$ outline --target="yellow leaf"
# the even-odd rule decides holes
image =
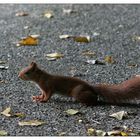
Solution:
[[[44,17],[51,18],[53,17],[53,11],[47,11],[44,13]]]
[[[20,40],[18,44],[21,46],[26,46],[24,45],[30,46],[28,45],[35,46],[38,44],[38,39],[30,36],[28,36],[28,37],[21,40]]]
[[[1,114],[6,116],[9,117],[11,116],[10,111],[11,113],[11,108],[10,107],[6,108],[3,112],[2,110]]]
[[[95,129],[91,128],[90,127],[87,131],[87,133],[90,137],[91,136],[95,134]]]
[[[4,130],[0,130],[0,136],[7,136],[8,133]]]
[[[70,115],[74,115],[80,112],[77,110],[71,109],[69,109],[66,111],[65,112]]]
[[[65,55],[58,53],[50,53],[52,54],[48,54],[45,56],[52,58],[58,59],[63,57]]]
[[[90,56],[94,56],[95,54],[95,52],[88,50],[85,51],[84,52],[83,50],[82,55]]]
[[[17,123],[21,126],[39,126],[43,124],[45,124],[45,122],[37,120],[31,120],[27,121],[22,121]]]
[[[121,135],[124,136],[128,136],[128,134],[124,132],[121,132]]]
[[[76,42],[85,43],[89,43],[91,41],[90,36],[76,36],[74,37],[73,37]]]
[[[28,16],[28,13],[24,12],[18,12],[18,14],[17,12],[15,16]]]
[[[105,59],[106,62],[109,63],[113,64],[114,62],[113,57],[111,56],[106,56]]]

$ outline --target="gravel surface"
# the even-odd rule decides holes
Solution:
[[[26,114],[26,118],[13,118],[0,115],[0,130],[4,130],[7,131],[9,136],[57,136],[65,132],[65,136],[87,136],[87,129],[89,128],[100,129],[106,131],[111,131],[114,127],[127,126],[137,131],[140,131],[140,108],[133,106],[111,106],[109,105],[88,107],[79,103],[74,102],[71,98],[55,95],[46,103],[35,103],[31,101],[31,95],[38,95],[39,89],[32,83],[23,81],[18,78],[18,72],[32,61],[36,61],[40,67],[53,74],[57,74],[69,76],[73,76],[73,75],[91,83],[119,83],[135,75],[140,73],[140,59],[139,55],[140,45],[140,40],[134,40],[134,37],[140,35],[140,5],[58,5],[39,4],[35,5],[31,4],[24,5],[6,4],[0,4],[0,60],[6,61],[5,65],[10,67],[6,70],[0,69],[0,80],[8,81],[5,83],[0,83],[0,112],[10,106],[14,112],[22,112]],[[25,46],[17,47],[16,44],[21,38],[29,35],[30,34],[40,34],[38,46]],[[63,40],[58,37],[64,34],[81,35],[89,35],[93,40],[89,43],[78,43],[71,39]],[[91,59],[97,59],[103,62],[106,55],[111,55],[116,62],[115,64],[97,65],[92,65],[84,62]],[[33,119],[43,120],[47,123],[38,127],[28,126],[19,126],[17,122],[25,120],[34,120]],[[110,117],[108,115],[121,110],[136,113],[123,120],[119,120]],[[55,61],[47,61],[45,54],[56,52],[64,54],[64,57]],[[70,116],[65,113],[66,109],[75,109],[80,110],[81,114]],[[48,19],[42,15],[47,10],[52,10],[54,13],[54,18]],[[81,55],[81,53],[86,50],[94,51],[96,55],[89,57]],[[28,16],[20,17],[15,16],[16,12],[24,11],[30,14]],[[76,12],[69,14],[63,14],[63,8],[68,9],[72,9]],[[137,64],[137,67],[128,67],[129,64]],[[24,29],[25,25],[30,27],[28,29]],[[95,121],[101,122],[99,124],[95,122]],[[84,120],[81,122],[77,121],[79,120]]]

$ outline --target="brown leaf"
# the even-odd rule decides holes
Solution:
[[[24,118],[26,115],[23,113],[15,113],[13,116],[21,118]]]
[[[89,43],[91,41],[90,36],[75,36],[73,37],[76,42],[85,43]]]
[[[36,46],[38,43],[38,39],[30,36],[29,36],[25,38],[21,40],[20,40],[18,44],[21,46],[26,46],[24,45],[31,46]]]
[[[106,56],[105,58],[105,62],[112,64],[115,62],[116,61],[114,61],[112,56]]]
[[[14,15],[16,16],[28,16],[29,14],[25,12],[19,12]]]

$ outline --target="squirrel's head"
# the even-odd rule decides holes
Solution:
[[[31,62],[29,66],[25,67],[21,72],[20,70],[18,77],[22,79],[23,80],[29,80],[33,81],[34,80],[36,76],[37,64],[35,62]]]

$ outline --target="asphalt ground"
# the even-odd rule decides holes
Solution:
[[[18,72],[32,61],[36,61],[39,66],[43,69],[46,69],[49,73],[70,76],[74,76],[87,81],[92,84],[99,83],[119,83],[135,75],[140,73],[140,59],[139,55],[140,45],[140,41],[133,38],[140,35],[140,5],[104,5],[100,4],[80,5],[68,5],[32,4],[21,4],[17,5],[13,4],[0,4],[0,60],[6,61],[6,64],[9,68],[5,70],[0,69],[0,80],[7,81],[4,83],[0,82],[0,111],[3,111],[5,108],[10,106],[13,112],[21,112],[26,114],[26,118],[9,117],[0,114],[0,130],[4,130],[7,131],[9,136],[57,136],[63,133],[65,136],[88,136],[87,131],[89,128],[93,128],[97,130],[110,131],[115,127],[126,126],[137,131],[140,131],[140,111],[139,107],[133,106],[122,106],[102,105],[90,107],[77,103],[70,98],[61,96],[55,95],[46,103],[36,103],[31,101],[31,96],[38,95],[39,89],[32,83],[23,81],[18,78]],[[38,46],[25,46],[17,47],[16,44],[21,38],[29,35],[30,34],[40,34]],[[71,39],[62,40],[58,36],[63,34],[82,35],[89,35],[92,39],[92,41],[88,43],[78,43]],[[127,118],[120,121],[114,118],[109,117],[108,115],[122,110],[135,113],[137,115],[131,115]],[[34,119],[46,121],[46,124],[37,127],[29,126],[19,126],[17,122],[27,120],[32,120]],[[93,59],[96,60],[104,61],[105,56],[113,56],[113,60],[117,61],[113,64],[95,65],[85,63],[85,61]],[[55,61],[48,61],[45,54],[57,52],[64,54],[64,57]],[[66,109],[77,109],[82,114],[73,115],[71,116],[66,114]],[[54,13],[54,18],[48,19],[42,15],[47,10],[52,10]],[[95,51],[95,55],[91,57],[84,56],[80,53],[87,50]],[[16,12],[25,11],[30,15],[21,17],[15,16]],[[72,9],[76,12],[69,14],[63,14],[63,8],[68,9]],[[129,67],[130,64],[137,64],[137,67]],[[29,28],[25,30],[24,26],[29,26]],[[96,123],[97,120],[100,124]]]

